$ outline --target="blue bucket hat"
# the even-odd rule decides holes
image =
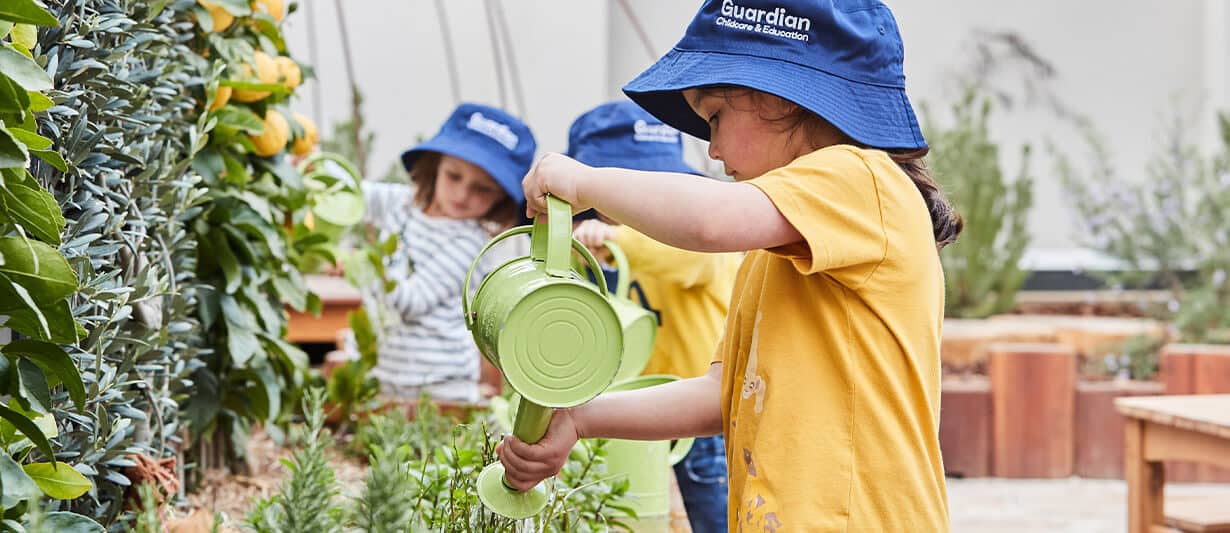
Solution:
[[[624,93],[662,121],[700,139],[709,139],[709,125],[692,111],[681,94],[684,89],[718,85],[742,86],[778,96],[819,115],[857,142],[876,148],[922,149],[927,146],[906,93],[903,66],[904,51],[897,24],[889,8],[877,0],[706,0],[681,40],[665,56],[624,87]]]
[[[683,162],[682,140],[678,130],[663,123],[631,101],[618,101],[601,105],[579,116],[573,123],[569,132],[569,142],[566,154],[584,164],[597,167],[615,167],[639,170],[702,174]]]
[[[426,152],[436,152],[464,160],[482,168],[518,203],[524,202],[524,194],[521,185],[522,180],[531,168],[536,150],[536,142],[528,126],[518,119],[497,108],[473,103],[463,103],[456,108],[433,138],[406,151],[401,156],[403,166],[409,171],[417,159]]]
[[[614,167],[645,171],[674,172],[699,175],[704,175],[683,162],[682,138],[678,130],[663,123],[633,102],[625,100],[603,104],[579,116],[570,127],[567,155],[587,165],[597,167]],[[574,221],[595,218],[597,213],[591,209],[574,215]]]

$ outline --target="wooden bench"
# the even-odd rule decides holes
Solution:
[[[1166,525],[1186,533],[1230,533],[1230,502],[1225,498],[1202,498],[1198,499],[1173,499],[1166,502],[1165,513],[1165,519]]]
[[[1129,533],[1154,533],[1173,530],[1166,525],[1164,498],[1165,472],[1164,461],[1189,461],[1230,467],[1230,395],[1196,395],[1192,396],[1149,396],[1118,398],[1115,402],[1117,408],[1125,417],[1125,475],[1128,487],[1127,501]],[[1210,524],[1208,515],[1184,518],[1192,525]],[[1216,529],[1191,529],[1191,531],[1220,531]],[[1230,506],[1222,501],[1222,509]],[[1181,519],[1175,516],[1176,524]]]

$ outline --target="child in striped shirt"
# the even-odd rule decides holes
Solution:
[[[412,399],[427,391],[433,399],[474,402],[479,399],[480,356],[465,325],[460,307],[463,280],[473,259],[493,234],[512,225],[523,208],[520,180],[530,168],[537,144],[526,124],[497,108],[467,103],[456,108],[435,137],[401,154],[414,186],[370,182],[363,187],[367,205],[367,221],[386,235],[397,234],[398,248],[386,261],[386,274],[397,283],[395,290],[380,297],[387,323],[382,328],[377,364],[371,374],[380,381],[383,393]]]

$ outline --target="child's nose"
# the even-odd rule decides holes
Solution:
[[[708,156],[712,159],[718,161],[722,161],[721,156],[718,149],[717,144],[711,141],[708,148]]]

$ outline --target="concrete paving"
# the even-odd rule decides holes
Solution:
[[[1056,480],[948,479],[948,485],[952,531],[956,533],[1008,532],[1017,533],[1049,532],[1084,533],[1122,533],[1127,530],[1126,487],[1124,481],[1072,478]],[[1165,488],[1167,500],[1202,498],[1215,498],[1230,507],[1230,484],[1168,484]]]

